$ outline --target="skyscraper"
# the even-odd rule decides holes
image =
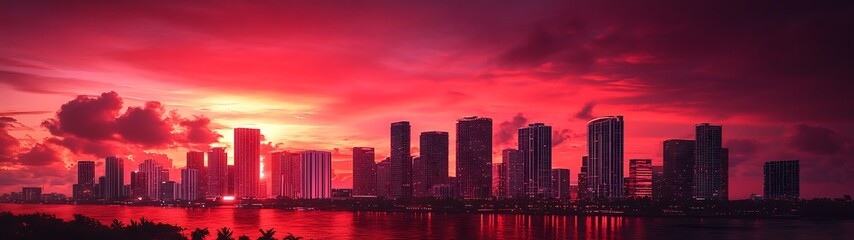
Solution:
[[[282,174],[283,176],[282,167],[282,152],[271,152],[268,162],[271,170],[271,176],[269,177],[271,181],[271,193],[274,198],[277,197],[282,196]]]
[[[722,148],[721,159],[721,167],[722,189],[722,194],[721,199],[725,201],[729,200],[729,148]]]
[[[191,168],[182,168],[181,171],[181,199],[188,200],[195,200],[199,198],[199,186],[198,188],[199,182],[199,171],[195,169]]]
[[[331,152],[321,151],[309,150],[301,153],[301,197],[308,199],[322,199],[331,197],[332,171]]]
[[[722,141],[722,127],[718,125],[711,125],[707,123],[697,124],[696,129],[694,179],[694,198],[698,200],[724,200],[723,180]]]
[[[518,130],[518,146],[520,157],[524,165],[524,186],[525,196],[531,198],[547,198],[551,197],[552,165],[552,132],[551,127],[540,123],[534,123]]]
[[[663,166],[652,166],[652,199],[658,201],[662,200],[663,198],[664,173],[664,169]]]
[[[213,197],[219,197],[228,195],[228,174],[227,153],[225,152],[225,148],[219,147],[211,149],[208,153],[208,196]]]
[[[143,163],[139,164],[138,173],[136,174],[141,174],[145,175],[147,196],[149,199],[156,200],[160,200],[160,192],[159,188],[161,182],[166,181],[163,177],[162,173],[163,167],[152,159],[148,159],[143,161]]]
[[[94,198],[95,194],[94,190],[95,182],[95,161],[78,161],[77,182],[74,189],[73,196],[76,199],[90,199]]]
[[[594,119],[588,122],[588,175],[587,175],[589,187],[588,199],[614,199],[624,197],[623,169],[624,141],[624,121],[622,116],[608,116]]]
[[[124,185],[124,160],[125,159],[113,156],[106,159],[105,174],[105,185],[104,198],[108,200],[113,200],[120,199],[122,196],[121,192]]]
[[[353,189],[352,193],[354,196],[363,195],[377,195],[376,168],[374,148],[368,147],[355,147],[352,149],[353,153]]]
[[[652,188],[653,175],[652,168],[652,159],[630,159],[630,173],[629,180],[626,185],[627,196],[633,198],[651,198],[653,189]]]
[[[389,187],[391,175],[391,165],[390,158],[387,158],[377,164],[377,179],[376,181],[377,185],[376,190],[377,188],[377,196],[389,198]]]
[[[774,200],[797,200],[800,198],[799,183],[799,160],[787,160],[785,161],[772,161],[764,163],[763,169],[764,173],[763,191],[765,199]]]
[[[286,152],[281,152],[280,168],[282,173],[282,182],[281,186],[282,190],[282,196],[290,198],[300,198],[301,178],[301,163],[302,161],[300,153]]]
[[[22,192],[23,201],[26,202],[41,202],[42,200],[42,191],[43,191],[42,187],[24,187],[23,186],[21,194]]]
[[[668,201],[684,202],[693,199],[694,175],[695,140],[670,139],[663,142],[663,174],[662,199],[659,200]]]
[[[447,132],[434,131],[420,133],[420,160],[417,167],[421,170],[421,177],[422,181],[414,189],[414,195],[420,197],[426,197],[430,195],[430,190],[433,185],[442,184],[447,184],[449,160],[449,137]]]
[[[130,174],[131,180],[130,178],[131,184],[131,198],[137,200],[150,199],[148,192],[148,175],[144,173],[137,171],[132,171]]]
[[[492,174],[493,179],[492,180],[492,195],[498,198],[505,198],[508,196],[507,191],[507,172],[506,174],[507,169],[503,163],[493,163]]]
[[[550,195],[554,198],[562,200],[570,200],[570,169],[565,169],[557,168],[551,170],[551,183],[550,185],[552,189],[551,191],[552,195]]]
[[[195,151],[191,151],[186,153],[187,163],[186,168],[192,169],[196,170],[197,178],[195,194],[193,197],[199,198],[203,198],[208,195],[207,192],[208,187],[207,180],[208,170],[205,166],[205,152]],[[187,200],[194,200],[196,199],[188,199],[188,196],[181,196]]]
[[[159,195],[159,199],[162,201],[172,201],[176,200],[180,197],[180,193],[179,184],[173,181],[165,181],[158,184],[159,185],[158,189],[160,190]]]
[[[236,175],[236,171],[237,171],[234,165],[227,165],[227,190],[226,194],[229,196],[234,196],[235,194],[236,189],[235,188],[235,184],[237,180]]]
[[[492,167],[492,119],[473,116],[463,118],[458,120],[456,126],[457,139],[456,140],[456,178],[459,191],[463,198],[487,198],[491,195]]]
[[[235,196],[238,198],[253,198],[258,197],[259,193],[260,167],[260,130],[248,128],[234,128],[234,140],[235,166],[236,170],[235,179]]]
[[[588,156],[583,156],[581,165],[580,170],[578,174],[578,181],[577,185],[578,185],[577,199],[581,200],[585,200],[589,198],[590,187],[588,183],[589,160]]]
[[[503,165],[506,169],[507,179],[507,188],[506,192],[509,198],[522,198],[524,195],[524,163],[519,156],[519,150],[510,148],[502,150],[502,161]]]
[[[405,121],[397,122],[391,124],[391,157],[391,173],[389,185],[389,197],[395,199],[401,198],[408,199],[412,194],[412,159],[410,151],[410,140],[411,128],[409,122]]]

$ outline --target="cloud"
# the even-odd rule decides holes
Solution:
[[[596,103],[591,101],[584,104],[584,106],[573,116],[577,119],[582,120],[589,120],[594,118],[593,112],[593,108],[596,106]]]
[[[22,165],[29,166],[43,166],[50,165],[56,163],[64,164],[62,150],[57,148],[58,146],[53,145],[49,144],[38,143],[27,152],[18,155],[18,160]]]
[[[113,92],[107,92],[95,97],[81,95],[69,102],[61,106],[55,117],[47,120],[42,123],[53,135],[61,136],[66,134],[88,139],[97,140],[115,139],[116,129],[115,119],[122,108],[123,102],[117,93]]]
[[[554,130],[552,134],[552,147],[554,147],[558,146],[571,138],[571,131],[568,129],[562,129],[560,130]]]
[[[513,140],[517,133],[519,128],[526,126],[528,122],[528,118],[524,117],[522,113],[518,113],[510,120],[501,122],[498,126],[498,130],[494,135],[494,144],[499,146],[504,145],[511,145]]]
[[[834,131],[828,128],[812,126],[804,124],[800,124],[792,127],[787,140],[790,147],[803,152],[824,155],[830,155],[838,153],[849,140],[838,134]]]
[[[9,134],[8,130],[16,124],[17,124],[17,119],[10,117],[0,117],[0,162],[11,162],[15,161],[15,156],[17,155],[20,143],[17,139]]]
[[[754,139],[731,139],[727,140],[724,146],[729,149],[729,168],[735,168],[744,163],[750,162],[759,163],[756,158],[761,148],[761,144],[758,140]]]

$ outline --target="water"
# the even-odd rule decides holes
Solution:
[[[854,239],[854,221],[829,220],[767,219],[672,218],[577,216],[552,216],[500,214],[389,213],[328,211],[288,211],[273,209],[244,209],[224,208],[202,209],[89,205],[0,204],[0,212],[9,211],[17,214],[40,212],[54,214],[63,219],[69,219],[76,213],[95,218],[108,226],[114,218],[129,224],[130,219],[146,218],[154,221],[175,224],[188,229],[208,227],[214,236],[217,228],[230,227],[236,232],[235,237],[245,233],[254,239],[259,235],[258,228],[275,228],[280,239],[287,232],[310,239],[467,239],[716,239]],[[190,230],[185,230],[185,234],[189,235]]]

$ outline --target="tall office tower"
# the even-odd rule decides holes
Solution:
[[[421,169],[422,175],[422,180],[418,187],[414,188],[414,195],[421,197],[431,196],[430,191],[433,185],[442,184],[447,184],[448,178],[449,154],[449,137],[447,132],[437,131],[430,131],[420,133],[420,158],[419,165],[412,168],[417,168]]]
[[[331,152],[308,150],[301,153],[301,197],[307,199],[323,199],[331,197],[332,171]]]
[[[138,174],[142,174],[146,176],[146,184],[147,198],[154,200],[159,200],[160,194],[159,188],[161,182],[166,181],[162,176],[163,167],[152,159],[148,159],[143,161],[140,165],[139,163]]]
[[[722,194],[721,199],[725,201],[729,200],[729,148],[722,148],[721,157],[721,167],[722,189]]]
[[[693,199],[694,177],[695,140],[670,139],[663,142],[663,163],[664,179],[662,189],[662,201],[679,202],[684,202]]]
[[[652,199],[658,201],[663,200],[663,191],[662,193],[664,182],[664,171],[663,166],[652,166]]]
[[[160,181],[170,181],[170,170],[165,168],[161,170],[160,175]]]
[[[375,152],[374,148],[368,147],[355,147],[352,149],[353,155],[353,188],[352,195],[354,196],[377,195],[377,172],[375,160]]]
[[[578,185],[577,199],[581,200],[585,200],[589,198],[590,187],[588,183],[589,160],[588,156],[582,156],[582,162],[578,176],[578,181],[577,185]]]
[[[148,189],[148,176],[144,173],[138,171],[134,171],[130,173],[131,179],[130,178],[131,183],[131,198],[137,200],[150,199]]]
[[[557,168],[551,170],[551,189],[552,197],[561,200],[570,200],[570,169],[563,169]]]
[[[799,160],[787,160],[785,161],[772,161],[764,163],[763,169],[764,173],[763,191],[765,199],[774,200],[797,200],[800,198],[799,183]]]
[[[96,189],[98,189],[97,197],[101,199],[103,199],[105,196],[106,189],[105,191],[106,185],[106,177],[104,176],[100,176],[98,179],[98,183]]]
[[[525,196],[529,198],[551,198],[551,193],[552,151],[552,132],[551,127],[540,123],[534,123],[518,130],[518,145],[519,153],[524,165],[524,186]]]
[[[228,187],[227,153],[225,152],[225,148],[217,147],[208,151],[208,176],[207,181],[208,189],[207,196],[214,197],[219,197],[227,195]]]
[[[182,193],[181,195],[182,199],[187,200],[195,200],[199,198],[198,186],[200,181],[199,180],[199,171],[195,169],[189,168],[185,168],[181,170],[181,189]]]
[[[701,123],[696,126],[695,156],[694,181],[695,186],[693,195],[696,200],[724,200],[723,183],[723,174],[722,169],[723,165],[722,158],[722,127],[718,125],[711,125],[707,123]]]
[[[179,184],[173,181],[165,181],[158,184],[160,192],[159,193],[159,199],[163,201],[172,201],[177,200],[180,196],[180,191]]]
[[[110,200],[115,200],[121,198],[122,187],[124,186],[124,160],[125,159],[113,156],[106,159],[105,174],[105,199]]]
[[[507,175],[506,171],[507,169],[504,165],[504,163],[493,163],[492,172],[492,195],[498,198],[505,198],[508,196],[507,191]]]
[[[630,159],[630,176],[628,177],[628,181],[626,185],[627,192],[627,196],[633,198],[652,198],[652,184],[653,178],[652,163],[652,159]]]
[[[377,179],[376,181],[377,185],[376,190],[377,188],[377,196],[389,198],[389,191],[391,179],[391,163],[390,158],[387,158],[377,164],[377,176],[376,174]]]
[[[405,121],[397,122],[391,124],[391,157],[391,178],[389,184],[389,197],[393,199],[403,198],[408,199],[412,194],[412,158],[410,154],[411,128],[409,122]]]
[[[463,118],[458,120],[456,126],[457,139],[456,140],[456,174],[457,186],[459,186],[459,192],[463,198],[474,199],[482,199],[487,198],[491,195],[492,167],[492,119],[473,116]]]
[[[589,197],[593,199],[615,199],[624,197],[623,169],[624,141],[624,120],[622,116],[608,116],[594,119],[588,122],[588,155],[589,159],[588,170]]]
[[[41,202],[42,200],[42,187],[24,187],[23,186],[21,194],[22,192],[23,201],[28,202]]]
[[[524,195],[524,163],[520,157],[517,149],[510,148],[502,150],[502,161],[503,165],[506,169],[505,171],[507,175],[507,183],[505,193],[511,198],[522,198]]]
[[[268,162],[270,163],[271,174],[270,178],[271,182],[271,193],[274,198],[282,196],[282,174],[283,176],[282,167],[282,152],[271,152]]]
[[[234,159],[236,171],[235,174],[235,196],[238,198],[253,198],[258,197],[259,191],[260,169],[260,130],[247,128],[234,128],[234,151],[235,155]]]
[[[78,161],[77,182],[73,194],[74,199],[90,199],[94,198],[95,174],[95,161]]]
[[[282,172],[281,185],[283,197],[294,198],[300,198],[301,178],[301,153],[281,152],[280,168]]]
[[[426,167],[423,161],[422,157],[413,157],[412,174],[413,197],[422,197],[426,194],[422,191],[427,183],[426,178],[427,178],[426,173]]]
[[[191,151],[186,153],[187,163],[186,168],[193,169],[197,171],[197,180],[195,193],[194,197],[199,198],[203,198],[208,195],[208,182],[207,184],[208,176],[208,169],[205,165],[205,152],[195,151]],[[187,200],[194,200],[196,199],[187,199],[189,196],[181,196]]]
[[[236,189],[235,188],[235,184],[237,179],[236,176],[236,171],[237,171],[234,165],[227,165],[226,170],[227,168],[227,190],[226,194],[229,196],[235,196]]]

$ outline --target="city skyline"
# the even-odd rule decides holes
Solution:
[[[651,159],[653,166],[662,166],[665,139],[696,139],[695,125],[706,122],[724,126],[720,152],[727,148],[728,179],[713,182],[729,186],[728,198],[743,199],[763,192],[763,162],[785,159],[800,159],[800,197],[834,197],[849,193],[854,167],[854,107],[849,98],[852,60],[849,28],[847,7],[834,4],[798,5],[795,11],[785,11],[758,3],[727,4],[597,3],[463,3],[452,6],[420,3],[374,4],[345,3],[340,9],[300,2],[266,6],[249,3],[197,6],[184,3],[139,5],[128,3],[61,5],[53,9],[31,2],[3,2],[0,15],[9,16],[0,26],[0,135],[0,192],[20,191],[23,186],[43,186],[45,192],[63,192],[71,197],[79,160],[95,161],[95,177],[104,176],[105,157],[124,157],[124,184],[130,183],[130,171],[149,158],[163,165],[170,179],[179,183],[187,152],[207,152],[213,147],[223,147],[227,164],[236,162],[234,128],[261,129],[259,156],[268,189],[272,187],[270,152],[319,150],[331,152],[334,188],[352,187],[352,147],[373,147],[376,162],[390,156],[389,123],[403,121],[411,122],[409,155],[420,156],[419,132],[447,131],[450,145],[457,143],[455,120],[470,116],[492,118],[491,163],[502,162],[502,149],[518,148],[517,130],[535,122],[552,126],[551,168],[571,169],[571,183],[576,184],[582,157],[588,156],[587,122],[600,116],[625,116],[623,169],[629,170],[628,159]],[[457,176],[456,147],[449,147],[448,175]],[[739,24],[719,21],[721,14]]]

